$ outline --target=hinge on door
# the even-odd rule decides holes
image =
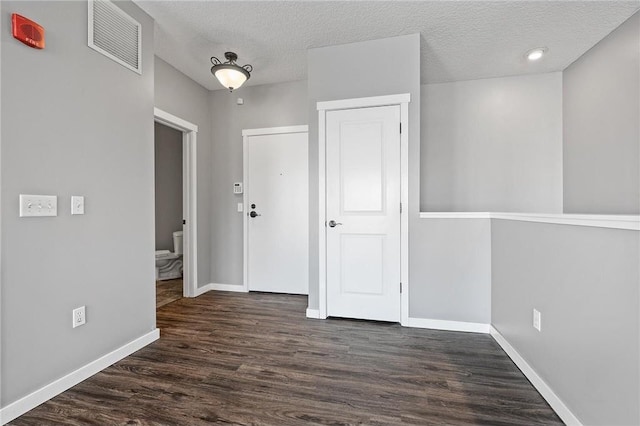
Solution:
[[[400,213],[402,213],[402,203],[400,203]]]
[[[399,129],[401,135],[402,132],[402,123],[399,123]]]
[[[402,293],[402,284],[400,281],[400,293]]]
[[[182,219],[184,220],[182,221],[184,226],[186,224],[186,220]]]

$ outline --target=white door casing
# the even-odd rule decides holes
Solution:
[[[317,312],[311,305],[306,314],[323,319],[328,315],[397,321],[406,326],[408,322],[408,113],[409,94],[319,102],[317,106],[319,113],[319,187],[318,258],[319,304]],[[373,151],[363,154],[364,142],[353,135],[358,126],[370,136],[381,133],[387,136],[377,138],[373,136],[374,145],[378,145],[377,155]],[[336,134],[345,139],[345,147],[333,146],[328,139]],[[386,119],[363,117],[367,110],[374,115],[387,113],[394,116],[385,124]],[[388,136],[396,144],[395,150],[381,141]],[[369,169],[369,178],[357,173],[357,168]],[[347,125],[340,129],[338,124],[332,123],[336,118],[344,120]],[[330,219],[342,224],[334,227],[326,226]],[[336,177],[335,168],[343,168],[341,179]],[[337,164],[331,165],[332,157],[342,156]],[[373,191],[372,181],[378,181],[377,191]],[[374,165],[378,159],[380,163],[377,173]],[[374,108],[394,105],[394,109]],[[332,113],[346,112],[346,116]],[[340,164],[348,159],[351,164]],[[349,194],[356,194],[348,201]]]
[[[243,130],[244,165],[245,279],[246,290],[298,294],[308,294],[308,138],[307,125],[275,128]],[[255,217],[250,216],[252,211],[256,213]]]
[[[197,291],[197,178],[196,159],[198,126],[171,114],[158,108],[154,108],[154,120],[157,122],[182,132],[183,136],[183,217],[185,221],[183,228],[183,297],[197,297]]]

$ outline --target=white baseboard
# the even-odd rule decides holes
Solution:
[[[244,292],[248,292],[243,285],[222,284],[218,283],[210,283],[200,287],[196,288],[195,295],[196,297],[209,291],[215,290],[216,291]]]
[[[209,291],[213,290],[213,284],[209,283],[211,284],[207,284],[201,287],[196,287],[195,291],[194,292],[194,297],[197,297]]]
[[[306,316],[307,318],[318,319],[320,318],[320,314],[318,309],[314,309],[308,308],[306,310]]]
[[[0,424],[4,424],[9,422],[88,378],[131,354],[156,340],[160,338],[160,329],[154,329],[154,330],[99,358],[70,373],[59,379],[0,409]]]
[[[490,324],[455,321],[442,320],[418,318],[408,318],[407,325],[409,327],[432,329],[438,330],[449,331],[471,332],[478,333],[490,333]]]
[[[419,318],[409,318],[405,326],[409,327],[430,329],[448,331],[471,332],[478,333],[489,333],[490,325],[482,323],[476,323],[456,321],[439,320]],[[306,313],[307,318],[319,319],[321,317],[318,309],[307,308]]]
[[[582,424],[580,421],[554,392],[551,388],[535,371],[526,361],[492,325],[490,328],[490,334],[527,378],[549,404],[562,420],[565,424],[581,426]]]

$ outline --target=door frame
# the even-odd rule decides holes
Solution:
[[[318,139],[318,181],[319,185],[318,198],[318,272],[319,294],[319,311],[318,318],[327,319],[327,288],[326,273],[327,263],[326,242],[327,238],[326,231],[326,129],[326,112],[331,111],[396,105],[400,106],[400,116],[401,130],[400,140],[401,144],[400,167],[401,172],[400,189],[400,197],[402,208],[400,219],[401,232],[400,251],[400,283],[402,289],[400,307],[400,323],[404,326],[408,326],[409,310],[409,279],[408,254],[409,250],[408,239],[408,212],[409,208],[408,197],[408,105],[410,101],[410,93],[403,94],[316,102],[319,116]]]
[[[248,151],[248,137],[255,136],[282,134],[308,133],[308,125],[296,125],[292,126],[288,126],[252,129],[242,129],[243,143],[243,183],[244,187],[243,194],[243,284],[242,291],[249,292],[248,277],[248,213],[248,200],[246,195],[249,189],[248,170],[249,162]]]
[[[196,297],[197,281],[197,160],[196,155],[198,126],[158,108],[154,108],[154,121],[182,132],[183,158],[183,218],[187,221],[183,225],[183,277],[183,297]]]

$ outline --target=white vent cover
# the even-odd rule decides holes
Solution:
[[[114,4],[107,0],[88,0],[88,46],[135,72],[142,74],[141,54],[142,30],[140,24]]]

